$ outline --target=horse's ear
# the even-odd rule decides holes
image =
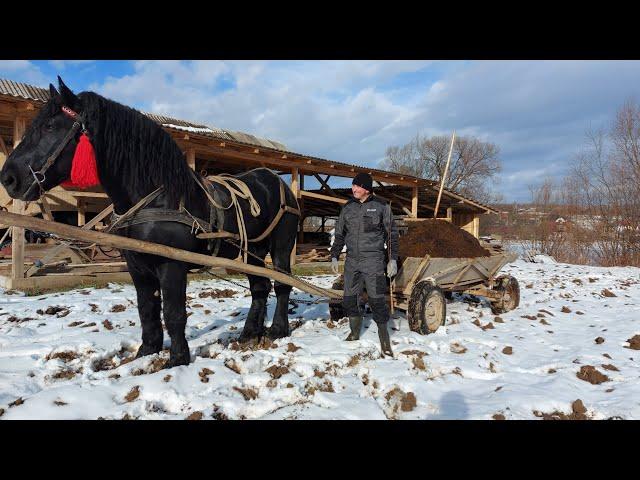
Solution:
[[[50,93],[50,98],[54,100],[54,102],[59,103],[61,102],[60,94],[52,84],[49,85]]]
[[[71,108],[75,108],[77,101],[77,96],[67,87],[58,75],[58,80],[59,84],[60,92],[64,105],[65,105]]]

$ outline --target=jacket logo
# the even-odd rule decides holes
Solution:
[[[370,212],[374,212],[378,210],[374,209],[368,209],[365,211]]]

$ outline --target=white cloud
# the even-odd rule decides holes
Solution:
[[[129,105],[212,126],[245,132],[283,142],[294,151],[357,164],[376,166],[389,145],[403,145],[417,134],[449,134],[455,129],[459,135],[471,135],[499,144],[504,167],[503,192],[507,199],[527,196],[526,181],[547,171],[557,175],[566,170],[569,161],[582,142],[584,132],[591,124],[596,126],[609,119],[625,98],[637,93],[640,85],[640,62],[562,61],[488,61],[466,62],[380,61],[192,61],[141,61],[134,64],[134,73],[120,78],[107,78],[102,84],[92,86],[96,91]],[[404,85],[400,80],[409,77],[411,82]]]
[[[0,60],[0,77],[8,78],[15,81],[27,83],[39,86],[47,86],[49,82],[38,67],[29,61],[25,60]]]

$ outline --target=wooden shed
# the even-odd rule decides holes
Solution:
[[[351,178],[361,172],[370,173],[374,180],[375,194],[391,202],[395,215],[415,218],[432,217],[439,188],[437,182],[382,170],[325,159],[289,151],[284,144],[245,133],[217,128],[149,113],[144,114],[163,126],[185,153],[185,160],[192,169],[209,174],[225,173],[236,174],[260,166],[270,168],[284,176],[297,196],[303,213],[303,218],[318,217],[323,231],[326,218],[335,218],[350,194],[350,189],[330,187],[330,179]],[[125,265],[115,252],[103,252],[94,248],[89,251],[58,244],[51,239],[44,239],[37,243],[28,243],[21,228],[6,229],[0,244],[6,243],[7,235],[12,233],[11,247],[0,250],[5,253],[0,261],[0,286],[7,288],[27,288],[69,285],[95,281],[98,276],[101,281],[119,281],[128,278]],[[113,208],[107,196],[100,188],[79,191],[58,186],[46,194],[44,201],[26,203],[9,198],[4,188],[0,188],[0,207],[16,213],[40,215],[49,220],[64,221],[89,228],[101,228]],[[6,157],[19,142],[31,121],[49,97],[49,90],[0,78],[0,168]],[[444,190],[437,216],[448,220],[479,237],[479,215],[498,212],[492,208],[450,191]],[[298,242],[304,243],[304,230],[300,227]],[[315,182],[320,188],[305,188],[305,178],[308,186]]]

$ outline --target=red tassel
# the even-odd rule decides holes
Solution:
[[[100,184],[97,168],[95,153],[92,145],[87,135],[83,133],[81,136],[72,161],[71,176],[70,180],[63,182],[62,185],[71,187],[84,188],[95,186]]]

